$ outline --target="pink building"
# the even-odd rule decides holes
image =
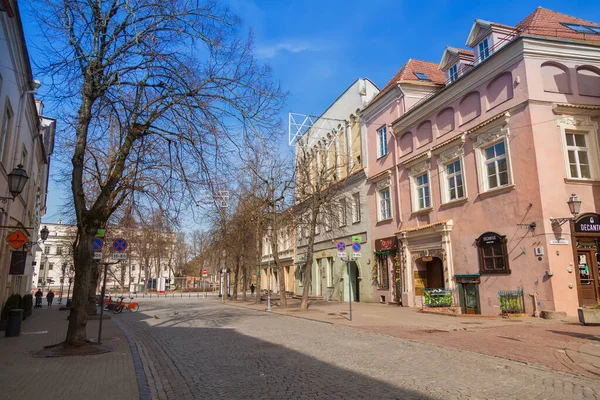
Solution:
[[[392,288],[381,296],[397,297],[406,307],[431,302],[451,293],[463,313],[498,314],[502,309],[514,312],[562,311],[574,316],[578,307],[598,302],[600,290],[598,259],[600,251],[600,168],[598,122],[600,114],[600,25],[539,7],[515,27],[476,20],[468,36],[466,50],[447,47],[438,68],[446,75],[440,79],[439,72],[425,71],[426,62],[411,70],[419,80],[407,82],[412,59],[390,83],[393,89],[384,89],[363,114],[368,141],[368,174],[371,185],[371,224],[376,258],[388,262],[389,285],[398,281],[397,293]],[[377,242],[377,238],[392,238],[389,249]],[[391,265],[386,259],[392,253],[399,259]],[[579,205],[580,212],[573,220],[571,210]]]

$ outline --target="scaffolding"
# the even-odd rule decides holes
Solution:
[[[325,149],[329,149],[333,143],[339,143],[339,134],[345,130],[346,121],[339,119],[312,116],[312,115],[290,112],[288,120],[288,134],[289,146],[297,146],[309,148],[313,148],[319,145]]]

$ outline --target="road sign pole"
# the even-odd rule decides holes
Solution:
[[[101,340],[103,323],[104,300],[106,291],[107,271],[108,265],[113,265],[118,263],[120,261],[115,261],[117,262],[106,262],[102,263],[104,266],[104,268],[103,285],[101,293],[101,303],[100,318],[99,325],[98,340],[97,339],[98,344],[101,344]]]
[[[348,277],[349,297],[349,320],[352,321],[352,296],[351,277],[351,262],[349,262],[347,263],[348,271]]]

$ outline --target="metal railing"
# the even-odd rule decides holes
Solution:
[[[522,288],[518,290],[510,290],[498,291],[501,312],[504,314],[512,313],[516,314],[520,314],[525,313],[524,304],[524,292]]]

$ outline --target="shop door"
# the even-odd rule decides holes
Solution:
[[[577,253],[578,261],[578,272],[577,276],[578,296],[580,306],[593,305],[598,302],[598,287],[599,283],[598,274],[598,263],[596,253],[595,251],[583,250],[578,250]]]
[[[460,286],[460,295],[461,297],[460,302],[463,315],[464,314],[481,314],[480,307],[478,288],[478,285],[474,283],[461,283]]]
[[[444,288],[444,278],[443,271],[442,262],[439,258],[435,257],[430,261],[426,263],[427,280],[427,288]]]

